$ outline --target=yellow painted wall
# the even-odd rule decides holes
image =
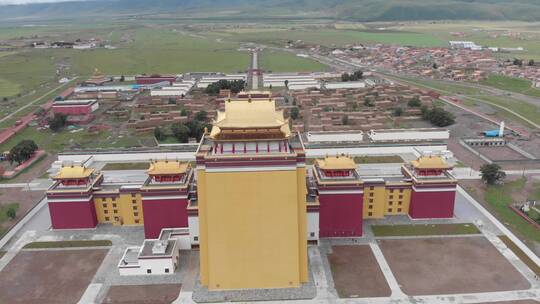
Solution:
[[[103,198],[100,197],[94,198],[94,202],[96,210],[97,218],[99,223],[111,223],[115,225],[143,225],[144,222],[143,215],[142,203],[140,194],[136,193],[125,193],[119,194],[115,193],[111,193],[111,195]]]
[[[378,184],[373,186],[367,185],[364,188],[364,200],[363,217],[369,219],[379,219],[384,217],[384,210],[386,202],[386,189],[384,184]]]
[[[402,191],[401,193],[399,189],[390,189],[386,188],[386,198],[384,210],[384,215],[397,215],[408,214],[409,207],[410,201],[411,189],[401,189]]]
[[[201,267],[201,283],[211,289],[285,288],[297,286],[308,279],[307,266],[307,245],[306,234],[305,169],[287,171],[245,172],[226,172],[198,173]]]

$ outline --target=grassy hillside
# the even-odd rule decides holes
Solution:
[[[72,17],[89,16],[148,15],[165,13],[175,17],[191,18],[195,17],[208,16],[216,18],[226,18],[295,17],[307,18],[314,17],[325,17],[361,21],[435,20],[453,20],[458,19],[467,20],[520,20],[533,21],[540,20],[540,2],[536,0],[325,0],[169,0],[157,0],[153,1],[139,0],[96,0],[92,1],[3,6],[0,12],[0,18],[15,20],[39,18],[59,18],[64,19]]]

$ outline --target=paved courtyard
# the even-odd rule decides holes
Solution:
[[[125,285],[111,286],[107,294],[101,304],[170,304],[177,298],[181,288],[181,284],[157,284],[153,285]]]
[[[332,253],[328,255],[330,266],[335,287],[340,298],[357,297],[388,297],[391,293],[390,289],[371,249],[369,245],[343,245],[332,247]]]
[[[106,255],[108,250],[104,249],[72,249],[68,250],[45,250],[33,251],[25,250],[18,253],[0,273],[0,303],[11,303],[40,304],[44,303],[57,304],[64,303],[68,304],[77,303],[83,294]]]
[[[392,271],[400,285],[403,292],[408,295],[423,295],[490,292],[529,289],[531,285],[498,250],[484,237],[455,237],[451,238],[388,239],[378,240],[379,245]]]

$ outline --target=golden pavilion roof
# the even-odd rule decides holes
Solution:
[[[75,179],[86,178],[90,176],[95,170],[92,168],[88,168],[81,166],[65,166],[67,167],[62,167],[60,170],[56,175],[52,176],[53,179]]]
[[[149,168],[146,172],[150,175],[166,175],[183,174],[187,171],[189,167],[189,163],[180,162],[178,161],[161,160],[159,161],[155,161],[151,163]]]
[[[225,111],[218,111],[217,116],[214,122],[210,137],[214,138],[224,129],[280,129],[284,137],[289,137],[291,133],[287,119],[285,119],[282,110],[276,110],[274,99],[265,99],[261,100],[229,100],[225,102]]]
[[[339,155],[337,156],[328,156],[324,159],[317,159],[316,164],[320,169],[325,170],[346,170],[350,169],[351,170],[356,169],[356,165],[355,161],[351,157],[344,155]]]
[[[419,169],[450,169],[453,167],[447,163],[443,159],[442,157],[438,156],[423,156],[421,157],[420,157],[416,160],[412,161],[411,164],[414,168]]]

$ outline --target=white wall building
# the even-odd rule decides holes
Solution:
[[[166,275],[173,274],[179,265],[180,249],[191,249],[191,244],[188,229],[182,228],[162,229],[158,239],[146,239],[141,247],[128,247],[125,251],[118,265],[120,275]]]
[[[449,139],[449,130],[433,128],[426,128],[424,129],[402,129],[370,130],[367,135],[374,142],[398,142],[405,141],[409,142],[420,141],[435,141],[440,140],[445,141]]]
[[[224,75],[219,75],[205,76],[200,79],[197,84],[197,88],[205,88],[209,85],[216,82],[220,80],[226,80],[230,81],[239,80],[244,80],[244,82],[247,78],[246,74],[226,74]]]

